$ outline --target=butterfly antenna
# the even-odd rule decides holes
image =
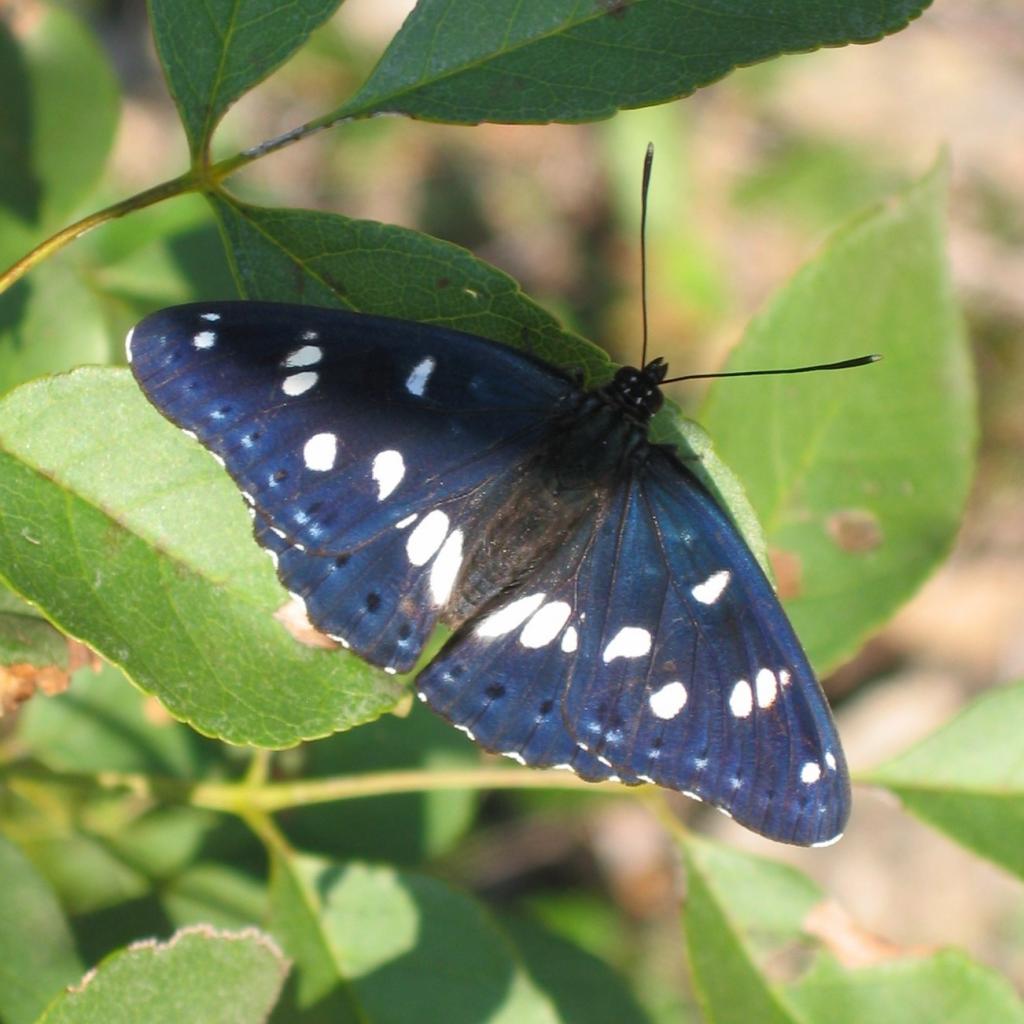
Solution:
[[[879,354],[870,354],[835,362],[789,368],[707,373],[683,375],[665,380],[662,384],[672,383],[689,380],[752,376],[794,374],[830,370],[837,370],[857,367],[880,361],[883,357]]]
[[[645,367],[648,342],[647,278],[646,241],[646,225],[648,202],[648,197],[654,154],[653,142],[649,142],[646,150],[643,169],[641,196],[641,222],[640,231],[641,277],[642,329],[642,355],[640,366]]]

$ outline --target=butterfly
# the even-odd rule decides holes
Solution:
[[[610,384],[587,391],[576,376],[504,344],[438,326],[324,308],[260,302],[226,302],[177,306],[146,317],[128,337],[127,356],[141,389],[161,413],[202,443],[224,464],[250,507],[256,539],[274,561],[280,579],[318,629],[387,673],[412,670],[438,622],[453,630],[446,644],[415,678],[418,697],[485,748],[527,765],[569,769],[587,780],[655,783],[709,803],[768,838],[801,845],[825,845],[839,838],[851,807],[847,767],[826,700],[768,580],[726,514],[673,449],[649,441],[648,424],[662,403],[663,360],[618,370]]]

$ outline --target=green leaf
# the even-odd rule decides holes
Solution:
[[[58,259],[37,267],[31,275],[0,295],[0,394],[36,377],[64,371],[82,363],[105,363],[110,354],[102,307],[95,293],[65,261]]]
[[[56,666],[62,669],[67,668],[67,641],[59,631],[55,629],[30,605],[6,588],[0,586],[0,667],[15,664],[26,664],[38,667]]]
[[[33,790],[30,783],[20,779],[17,785],[35,804],[7,802],[3,826],[56,891],[67,912],[73,914],[80,952],[92,961],[141,935],[164,933],[172,920],[179,924],[196,922],[172,915],[174,893],[200,858],[247,866],[259,863],[259,846],[245,827],[235,818],[191,807],[151,805],[132,795],[100,794],[80,786],[61,790],[52,780],[45,790]],[[236,902],[230,890],[218,905],[227,913]],[[238,924],[212,914],[202,919],[220,924]]]
[[[777,987],[770,983],[756,959],[759,944],[777,948],[802,936],[801,921],[821,896],[811,882],[789,867],[721,848],[706,841],[690,839],[682,846],[687,875],[687,895],[683,912],[683,928],[694,987],[707,1020],[716,1024],[749,1024],[794,1024],[797,1020]]]
[[[177,927],[205,923],[224,929],[236,929],[267,919],[267,886],[252,877],[222,863],[208,862],[195,865],[174,878],[161,889],[160,898],[168,917]]]
[[[645,1024],[649,1019],[623,981],[601,960],[558,935],[526,919],[502,920],[502,926],[515,945],[533,979],[553,1002],[562,1021],[592,1024]]]
[[[463,835],[471,823],[479,795],[470,789],[401,794],[336,803],[327,815],[322,806],[292,808],[281,824],[289,839],[300,848],[339,859],[356,858],[413,864],[445,854]],[[300,778],[306,779],[389,770],[442,770],[479,765],[480,750],[433,713],[417,702],[406,717],[387,715],[364,727],[305,745],[293,757],[279,759],[278,772],[283,781],[288,779],[286,762],[295,759]]]
[[[218,745],[202,738],[169,717],[154,716],[142,697],[115,668],[107,666],[98,674],[89,669],[77,672],[68,691],[45,701],[31,701],[19,719],[19,739],[40,762],[57,771],[96,773],[107,771],[138,772],[161,776],[200,778],[219,753]]]
[[[329,997],[342,998],[345,993],[365,1023],[420,1024],[428,1007],[430,1019],[461,1024],[553,1024],[561,1019],[527,974],[507,939],[478,903],[438,881],[384,867],[332,863],[305,857],[285,859],[276,854],[272,887],[272,929],[296,963],[297,1004],[288,1021],[326,1018],[298,1016]]]
[[[0,405],[0,573],[14,589],[38,605],[51,620],[122,668],[145,692],[156,694],[173,714],[205,733],[239,743],[282,747],[373,719],[394,703],[400,684],[345,653],[313,649],[295,641],[271,615],[286,599],[269,565],[249,536],[248,516],[232,483],[206,454],[150,408],[124,370],[85,369],[20,388]]]
[[[959,951],[945,951],[924,959],[908,959],[846,972],[831,958],[821,957],[811,972],[787,990],[789,998],[805,1024],[906,1024],[910,1022],[948,1022],[958,1024],[1023,1024],[1024,1009],[1008,981],[993,971],[976,964]]]
[[[784,0],[769,6],[749,0],[720,4],[686,5],[670,0],[619,0],[582,4],[574,0],[420,0],[363,88],[330,117],[359,116],[389,112],[460,124],[494,121],[518,123],[579,122],[608,117],[619,109],[647,106],[685,95],[724,76],[734,68],[786,53],[873,40],[902,28],[928,5],[926,0],[899,0],[881,5],[875,0]]]
[[[271,857],[270,890],[270,929],[293,962],[293,969],[274,1020],[283,1024],[368,1024],[367,1016],[360,1012],[355,995],[342,971],[332,934],[323,918],[324,911],[321,894],[317,891],[317,876],[326,869],[323,862],[274,851]],[[350,941],[358,941],[357,936],[351,936]]]
[[[805,936],[804,921],[808,913],[825,898],[817,885],[795,869],[772,860],[743,853],[727,846],[700,839],[691,839],[686,846],[690,864],[698,871],[736,928],[753,944],[768,950],[801,940]]]
[[[81,975],[82,967],[75,951],[72,936],[54,893],[18,849],[0,837],[0,877],[3,887],[3,911],[0,915],[0,1018],[7,1024],[27,1024],[35,1019],[54,995]]]
[[[40,1024],[134,1024],[140,1020],[152,1024],[179,1024],[183,1021],[201,1021],[205,1024],[253,1024],[264,1021],[275,1003],[289,966],[270,938],[254,929],[238,932],[223,932],[204,926],[180,930],[166,944],[148,940],[111,955],[73,989],[57,998],[40,1019]]]
[[[317,212],[266,208],[243,204],[221,192],[209,198],[220,219],[242,291],[248,298],[334,306],[440,325],[499,341],[564,368],[581,370],[588,385],[600,384],[612,376],[613,367],[604,351],[563,329],[549,313],[525,296],[513,278],[477,259],[463,248],[408,229]],[[685,456],[695,455],[694,470],[731,511],[748,544],[763,562],[764,538],[738,481],[712,450],[708,435],[698,426],[683,419],[670,403],[651,429],[653,440],[680,445]]]
[[[117,81],[105,56],[88,30],[73,14],[56,6],[44,5],[0,25],[0,125],[0,265],[17,258],[30,241],[37,242],[39,229],[57,225],[93,189],[110,151],[118,121],[119,103]]]
[[[907,809],[967,847],[1024,878],[1024,737],[1020,725],[1024,718],[1024,682],[994,691],[980,698],[948,724],[906,752],[860,776],[864,781],[887,787],[899,797]]]
[[[727,366],[728,370],[792,366],[880,351],[882,363],[824,378],[819,375],[719,382],[712,390],[701,418],[722,454],[744,482],[775,554],[783,599],[813,663],[825,669],[850,652],[912,594],[948,551],[958,526],[971,477],[976,430],[974,384],[964,336],[945,259],[945,170],[942,164],[920,182],[839,232],[813,261],[796,274],[749,329]]]
[[[242,203],[222,192],[209,197],[220,221],[243,294],[248,298],[340,307],[441,325],[503,342],[554,363],[583,369],[591,380],[610,377],[611,365],[603,351],[564,330],[551,315],[525,296],[513,278],[479,260],[463,248],[405,228],[313,211],[265,208]]]
[[[94,836],[77,831],[72,823],[76,807],[72,806],[77,794],[60,794],[60,801],[51,795],[44,813],[29,814],[24,809],[11,820],[8,807],[3,826],[15,837],[37,869],[54,889],[70,915],[85,914],[144,896],[150,888],[149,880],[134,866],[128,865],[109,849],[105,836]],[[93,807],[82,809],[89,814]]]
[[[814,136],[789,136],[783,134],[759,160],[743,173],[733,190],[734,200],[744,214],[764,212],[816,231],[828,230],[838,219],[879,200],[907,182],[881,160],[875,151]]]
[[[215,127],[232,103],[286,61],[339,6],[342,0],[290,0],[285,4],[274,0],[148,0],[157,51],[186,132],[193,160],[204,158]]]

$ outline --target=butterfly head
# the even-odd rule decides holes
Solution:
[[[659,386],[666,376],[668,366],[660,356],[641,369],[633,367],[622,367],[616,373],[612,381],[605,389],[606,396],[633,418],[645,423],[661,408],[664,400]]]

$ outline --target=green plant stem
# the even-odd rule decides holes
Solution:
[[[2,294],[35,266],[82,235],[103,224],[166,199],[193,191],[200,187],[200,180],[193,170],[169,180],[87,216],[52,235],[16,262],[0,275],[0,294]]]
[[[245,778],[246,785],[256,786],[265,784],[269,776],[272,754],[271,750],[256,747],[253,751],[251,760]]]
[[[374,773],[292,782],[267,783],[258,787],[215,783],[199,783],[191,791],[189,802],[196,806],[227,811],[237,811],[239,804],[269,812],[295,807],[350,799],[451,789],[513,789],[546,788],[572,789],[591,788],[594,784],[584,782],[573,775],[551,772],[516,772],[501,768],[486,768],[430,772],[419,770]]]
[[[87,216],[69,225],[48,238],[0,274],[0,296],[34,267],[82,235],[105,223],[169,198],[195,191],[215,191],[223,179],[253,162],[327,128],[357,118],[325,116],[311,121],[258,145],[212,165],[198,164],[185,173]]]
[[[239,812],[240,817],[263,844],[269,852],[287,857],[291,854],[291,848],[286,837],[277,826],[273,818],[268,812],[249,808]]]
[[[205,783],[147,775],[143,773],[105,772],[94,774],[53,772],[36,765],[10,765],[0,773],[1,779],[15,787],[20,779],[28,783],[87,788],[123,789],[137,795],[169,803],[183,804],[242,815],[252,812],[268,813],[289,808],[350,799],[451,789],[569,789],[593,792],[621,790],[619,783],[588,783],[569,773],[550,771],[519,772],[499,767],[438,771],[417,770],[371,773],[292,782],[259,782]]]

